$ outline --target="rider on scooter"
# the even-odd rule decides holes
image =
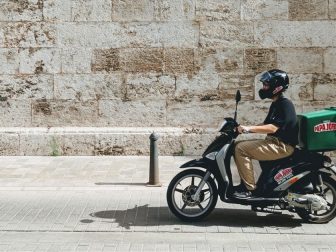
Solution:
[[[261,161],[281,159],[291,155],[294,151],[294,148],[298,141],[298,129],[295,109],[293,103],[288,99],[284,97],[283,92],[289,87],[289,79],[286,72],[277,69],[273,69],[266,72],[262,73],[260,80],[264,86],[259,91],[259,95],[261,99],[270,98],[272,102],[267,116],[263,123],[258,125],[246,126],[241,125],[237,127],[238,133],[256,133],[267,134],[265,139],[241,141],[236,142],[234,158],[238,169],[239,174],[243,183],[236,187],[234,196],[240,198],[246,198],[251,197],[255,194],[256,186],[252,163],[252,159]]]

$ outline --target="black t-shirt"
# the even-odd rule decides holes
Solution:
[[[294,105],[290,100],[281,95],[276,101],[271,104],[268,114],[263,124],[273,124],[280,128],[276,132],[272,134],[268,134],[268,135],[277,137],[284,142],[288,144],[294,145],[298,144],[298,131],[297,118]]]

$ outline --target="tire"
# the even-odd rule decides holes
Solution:
[[[209,177],[201,191],[200,196],[198,200],[193,200],[191,197],[195,192],[200,181],[202,180],[206,173],[203,171],[196,169],[189,169],[183,171],[179,173],[173,178],[168,187],[167,192],[167,201],[169,208],[174,215],[181,220],[187,222],[200,221],[212,212],[217,203],[218,195],[217,187],[213,179]]]
[[[301,208],[295,208],[297,214],[305,221],[311,223],[317,223],[319,224],[326,223],[332,220],[336,215],[336,181],[332,179],[329,177],[323,177],[323,195],[328,203],[329,207],[331,208],[327,210],[323,210],[324,212],[320,213],[316,212],[313,213],[308,210]],[[328,198],[328,196],[332,196],[332,201]],[[328,194],[329,190],[331,192]]]

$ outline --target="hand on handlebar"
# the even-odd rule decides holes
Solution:
[[[238,130],[239,134],[245,134],[250,133],[250,131],[249,127],[240,125],[237,127],[237,132]]]

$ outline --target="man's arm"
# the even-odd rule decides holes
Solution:
[[[238,129],[239,133],[249,132],[252,133],[256,133],[265,134],[274,133],[280,128],[272,124],[264,124],[266,125],[261,124],[263,125],[247,126],[241,126],[243,125],[238,126]]]

